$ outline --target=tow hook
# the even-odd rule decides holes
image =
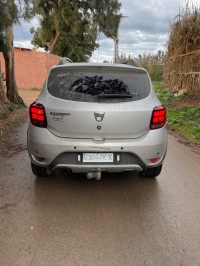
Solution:
[[[101,171],[98,171],[94,172],[88,172],[87,175],[87,179],[97,178],[96,179],[96,180],[100,180],[101,178]]]

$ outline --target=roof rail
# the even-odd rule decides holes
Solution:
[[[67,63],[72,63],[74,62],[70,59],[66,57],[61,57],[60,61],[59,61],[58,65],[63,65]]]

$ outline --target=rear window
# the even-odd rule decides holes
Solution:
[[[74,101],[87,102],[114,102],[135,101],[140,100],[145,98],[149,95],[150,91],[150,82],[147,73],[120,72],[116,72],[99,70],[98,72],[86,71],[73,71],[57,69],[53,69],[50,73],[48,80],[47,87],[49,93],[55,97],[66,100]]]

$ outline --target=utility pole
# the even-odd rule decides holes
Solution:
[[[119,27],[117,30],[116,38],[115,36],[114,43],[114,55],[113,62],[115,63],[119,63]],[[121,16],[121,18],[126,18],[129,16]],[[119,24],[120,26],[120,23]]]
[[[114,57],[113,62],[115,63],[119,63],[119,43],[118,30],[115,38],[114,41]]]

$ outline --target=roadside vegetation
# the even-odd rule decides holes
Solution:
[[[165,89],[163,84],[159,82],[154,82],[154,87],[157,95],[162,104],[166,106],[167,110],[167,124],[168,128],[174,131],[178,132],[192,142],[198,145],[200,145],[200,105],[188,105],[185,99],[188,98],[188,94],[185,92],[178,94],[168,89]]]
[[[193,4],[191,0],[186,2],[185,8],[175,17],[174,21],[170,25],[170,30],[169,39],[167,43],[167,48],[166,55],[164,59],[163,70],[163,81],[166,88],[186,89],[190,95],[194,98],[200,96],[200,48],[200,40],[199,36],[200,28],[200,8],[199,4]]]
[[[27,107],[23,104],[19,104],[9,103],[9,102],[4,104],[0,104],[0,120],[6,119],[13,111],[19,109],[23,109],[21,108],[25,109]]]
[[[164,51],[159,50],[156,54],[139,54],[137,60],[140,66],[141,67],[145,68],[148,72],[150,76],[152,81],[157,81],[161,82],[163,79],[163,64],[165,55]]]
[[[168,128],[179,133],[186,138],[195,144],[200,145],[200,87],[199,83],[200,73],[200,52],[199,48],[200,42],[199,36],[200,26],[200,7],[186,1],[186,7],[178,14],[170,25],[170,30],[169,39],[167,43],[167,49],[162,62],[163,68],[162,79],[163,83],[158,79],[154,82],[155,90],[160,100],[167,108],[167,122]]]

